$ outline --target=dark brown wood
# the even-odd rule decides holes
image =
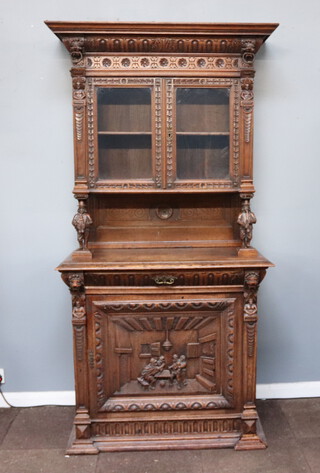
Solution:
[[[252,170],[254,57],[261,46],[278,24],[208,24],[45,22],[70,51],[73,64],[71,71],[73,86],[75,172],[74,194],[80,205],[73,221],[80,247],[57,267],[71,292],[76,394],[76,414],[67,454],[95,454],[101,451],[184,449],[233,447],[238,450],[260,449],[267,447],[255,405],[257,334],[257,292],[267,268],[274,266],[251,246],[253,224],[257,221],[249,205],[254,193]]]

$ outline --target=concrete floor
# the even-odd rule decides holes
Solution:
[[[258,408],[269,446],[268,450],[244,452],[236,452],[232,449],[184,451],[111,453],[102,453],[92,456],[77,456],[65,457],[64,451],[70,433],[74,412],[73,407],[49,407],[0,409],[0,473],[63,473],[67,472],[90,473],[240,473],[320,473],[320,398],[312,399],[278,400],[258,401]]]

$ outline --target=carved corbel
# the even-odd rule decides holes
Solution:
[[[81,141],[83,136],[83,124],[85,111],[86,101],[86,90],[85,92],[86,84],[86,78],[84,75],[85,72],[83,68],[73,68],[72,71],[73,95],[73,102],[75,122],[75,133],[77,141]]]
[[[243,40],[242,41],[242,45],[241,50],[242,60],[245,66],[249,66],[252,67],[255,58],[256,44],[255,40],[249,39],[251,40],[245,39]]]
[[[85,200],[88,196],[76,195],[75,197],[77,198],[79,203],[77,212],[73,218],[72,224],[75,228],[77,232],[77,238],[79,243],[79,247],[78,251],[89,252],[88,247],[88,243],[90,227],[93,222],[88,212],[85,204]]]
[[[84,48],[84,37],[73,37],[71,38],[67,37],[62,40],[66,48],[69,52],[70,53],[73,64],[78,65],[82,64],[84,56],[83,54]]]
[[[254,82],[253,77],[245,77],[241,79],[241,105],[244,115],[244,139],[246,143],[249,143],[251,138],[252,123],[253,113],[254,99],[253,86]]]
[[[255,214],[251,211],[250,204],[250,199],[252,198],[252,194],[240,194],[242,201],[242,206],[241,211],[238,217],[237,222],[240,227],[240,238],[242,242],[242,248],[245,249],[251,248],[250,244],[252,239],[252,234],[253,226],[256,222]]]

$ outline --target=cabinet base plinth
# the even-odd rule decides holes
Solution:
[[[135,436],[128,436],[124,437],[118,436],[105,436],[95,435],[88,439],[75,439],[75,430],[73,427],[66,453],[68,455],[95,454],[102,452],[148,451],[173,450],[185,450],[231,448],[238,450],[259,450],[267,448],[266,440],[259,419],[257,422],[257,434],[241,434],[241,432],[213,432],[208,435],[198,434],[191,434],[182,436],[169,434],[165,435]]]

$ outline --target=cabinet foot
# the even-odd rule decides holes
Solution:
[[[65,454],[68,455],[91,454],[98,454],[100,450],[96,447],[95,447],[91,439],[76,439],[75,432],[75,427],[73,427],[69,440],[68,445]]]
[[[259,450],[267,448],[267,444],[265,436],[259,419],[256,420],[256,434],[242,434],[239,440],[235,445],[234,449],[239,451],[244,450]]]

